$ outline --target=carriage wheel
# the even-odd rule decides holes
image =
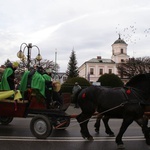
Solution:
[[[12,123],[13,117],[0,117],[0,123],[3,125],[8,125],[11,121]]]
[[[32,133],[36,138],[40,139],[44,139],[46,138],[51,134],[52,130],[52,125],[49,119],[47,119],[49,118],[43,115],[38,115],[33,118],[32,119],[30,123],[30,129]]]

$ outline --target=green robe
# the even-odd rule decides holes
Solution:
[[[2,79],[0,85],[0,90],[10,90],[10,87],[7,79],[12,73],[13,75],[13,69],[11,68],[6,68],[3,74]]]
[[[33,76],[32,79],[31,84],[31,88],[36,89],[38,89],[41,94],[45,97],[45,80],[41,74],[36,71]]]
[[[49,75],[45,74],[43,74],[43,78],[48,81],[51,81],[51,77]]]
[[[36,71],[33,75],[32,77],[31,84],[31,88],[34,89],[38,89],[41,94],[45,97],[45,80],[42,76],[41,74]],[[27,71],[23,74],[20,85],[19,90],[23,93],[27,90],[27,86],[28,76],[30,72],[28,71]]]
[[[30,72],[29,71],[25,71],[21,79],[19,89],[23,94],[27,89],[27,86],[28,76]]]

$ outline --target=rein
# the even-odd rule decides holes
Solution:
[[[116,109],[120,107],[122,107],[129,102],[127,101],[124,102],[116,106],[106,110],[102,112],[97,114],[97,116],[101,116],[103,114]]]
[[[102,115],[107,112],[114,110],[120,107],[122,107],[129,102],[127,101],[124,102],[112,108],[106,110],[102,112],[96,114],[97,118],[98,117]],[[91,117],[79,123],[80,124],[81,124],[89,120],[90,120]]]
[[[94,113],[94,115],[96,115],[98,117],[102,115],[107,112],[114,110],[120,107],[122,107],[127,103],[129,102],[127,101],[125,102],[124,102],[114,107],[104,111],[100,113]],[[61,126],[65,124],[66,123],[68,122],[66,121],[64,122],[63,122],[59,125],[56,127],[54,128],[57,129],[64,129],[67,127],[63,127],[59,128]],[[85,122],[90,120],[91,118],[91,117],[79,123],[73,124],[75,125],[69,126],[71,127],[75,126],[79,124],[83,124]],[[95,118],[95,117],[94,116],[94,118]]]

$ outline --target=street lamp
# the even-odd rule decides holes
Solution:
[[[36,45],[32,45],[32,43],[26,44],[27,43],[23,43],[20,45],[20,49],[18,53],[17,52],[17,57],[21,59],[22,62],[23,60],[23,63],[26,59],[25,55],[24,54],[25,49],[27,48],[27,66],[28,70],[29,70],[31,59],[31,50],[34,46],[35,47],[38,49],[38,54],[36,58],[37,61],[39,61],[39,64],[42,59],[41,55],[40,54],[40,50]],[[22,51],[23,44],[24,46],[23,50]]]

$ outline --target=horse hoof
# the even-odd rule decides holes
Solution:
[[[115,134],[109,134],[109,137],[115,137]]]
[[[86,140],[92,141],[95,139],[91,136],[86,138],[88,139]]]
[[[81,134],[84,140],[86,138],[84,134],[81,132]]]
[[[150,139],[148,139],[150,138],[146,139],[146,144],[149,145],[150,145]]]
[[[125,148],[124,144],[119,144],[117,147],[117,149],[125,149]]]
[[[88,135],[90,136],[86,136],[80,131],[81,134],[84,139],[90,140],[94,140],[92,136]]]

